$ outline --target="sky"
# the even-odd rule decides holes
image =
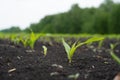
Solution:
[[[28,28],[31,23],[36,23],[38,22],[47,15],[55,14],[68,11],[68,9],[69,11],[72,5],[78,3],[76,4],[80,4],[78,5],[83,8],[88,7],[97,7],[105,0],[0,0],[0,30],[4,29],[9,28],[12,26],[19,26],[21,29],[25,29],[27,26]]]

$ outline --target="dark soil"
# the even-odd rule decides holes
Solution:
[[[28,48],[24,48],[23,45],[19,44],[19,45],[14,44],[8,40],[0,40],[0,80],[76,80],[72,78],[68,78],[69,75],[74,75],[77,73],[79,73],[80,74],[77,80],[113,80],[116,74],[120,72],[120,65],[112,59],[109,52],[110,48],[110,43],[119,43],[120,41],[115,39],[105,39],[101,48],[98,48],[98,43],[94,43],[90,45],[87,46],[85,45],[77,49],[77,51],[76,51],[71,64],[69,63],[68,62],[67,56],[63,46],[61,43],[55,42],[52,38],[52,40],[48,42],[44,42],[40,40],[37,41],[35,45],[35,50],[31,50]],[[114,52],[115,50],[116,55],[120,56],[120,45],[118,44],[115,49]],[[43,50],[42,46],[45,45],[48,49],[47,56],[44,56],[43,54]],[[67,41],[75,41],[74,39],[70,39]]]

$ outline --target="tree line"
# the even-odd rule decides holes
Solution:
[[[84,33],[97,34],[95,33],[102,34],[119,34],[120,32],[119,27],[120,29],[120,3],[115,3],[111,0],[105,0],[104,3],[103,3],[97,8],[91,7],[93,8],[81,8],[76,4],[72,5],[71,9],[69,11],[62,13],[51,15],[46,16],[37,23],[32,23],[29,27],[22,31],[25,32],[30,32],[30,28],[31,29],[36,33]]]

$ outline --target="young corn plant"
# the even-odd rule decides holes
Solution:
[[[64,47],[67,54],[67,56],[70,64],[72,62],[72,58],[77,48],[85,44],[87,44],[97,41],[103,40],[105,38],[101,38],[93,37],[95,38],[91,38],[89,39],[84,42],[80,42],[78,41],[79,42],[75,41],[77,42],[73,43],[71,47],[66,43],[64,39],[62,39],[62,42]]]
[[[29,44],[32,49],[34,48],[34,46],[36,39],[35,34],[32,32],[31,31],[30,38],[30,44]]]
[[[20,40],[24,46],[25,47],[29,46],[28,45],[28,42],[29,38],[27,37],[22,37],[21,35]]]
[[[19,44],[20,40],[17,35],[13,34],[11,36],[10,34],[10,39],[13,43],[14,41],[14,44]]]
[[[98,46],[99,50],[101,48],[103,44],[103,40],[101,40],[102,41],[99,41]]]
[[[38,39],[38,35],[37,37],[31,29],[31,32],[29,42],[29,46],[33,49],[34,49],[34,45],[37,39]]]
[[[111,49],[110,54],[115,61],[119,64],[120,64],[120,59],[116,54],[115,56],[114,49],[116,45],[110,44]]]
[[[23,44],[24,46],[25,47],[30,46],[31,49],[34,49],[34,45],[37,39],[38,39],[38,35],[37,37],[31,29],[31,34],[29,36],[23,37],[21,35],[20,40]]]

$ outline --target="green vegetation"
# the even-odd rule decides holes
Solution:
[[[29,27],[22,31],[25,32],[31,33],[32,32],[28,29],[30,28],[32,29],[34,33],[67,33],[71,34],[75,33],[76,34],[80,33],[97,34],[119,34],[120,32],[119,28],[120,26],[120,3],[116,3],[111,0],[106,0],[97,8],[82,8],[77,4],[72,5],[71,9],[66,12],[52,15],[49,15],[40,20],[38,23],[32,23]],[[6,30],[1,31],[3,32],[18,32],[21,30],[17,28],[11,28],[6,31]]]
[[[85,44],[94,43],[92,42],[103,40],[105,38],[100,38],[94,37],[92,38],[91,38],[87,40],[84,42],[76,42],[70,47],[64,40],[63,38],[62,41],[64,47],[67,54],[67,56],[70,64],[72,60],[72,58],[77,48]]]
[[[113,38],[120,39],[120,35],[100,35],[94,34],[96,35],[84,34],[77,34],[79,35],[74,34],[70,35],[72,34],[63,34],[65,35],[61,34],[36,34],[32,32],[31,33],[31,34],[22,33],[20,34],[12,34],[14,33],[10,34],[6,34],[0,33],[0,39],[9,39],[16,44],[19,44],[20,42],[25,46],[23,47],[28,47],[28,46],[32,48],[30,49],[34,49],[34,45],[37,39],[41,38],[41,36],[43,40],[44,39],[43,41],[48,40],[49,37],[52,37],[56,39],[57,37],[57,41],[60,41],[61,37],[67,38],[69,37],[73,37],[77,39],[81,37],[82,38],[89,38],[89,39],[83,42],[77,41],[70,46],[69,44],[68,46],[68,42],[67,44],[63,38],[62,41],[64,47],[67,54],[67,58],[68,58],[70,64],[72,62],[72,58],[77,48],[81,47],[81,46],[86,44],[90,44],[96,41],[99,41],[98,45],[99,49],[101,47],[103,43],[103,39],[106,38]],[[111,44],[110,47],[111,47],[110,54],[115,61],[120,64],[120,59],[119,57],[115,55],[114,50],[114,49],[117,44]],[[42,47],[43,49],[44,56],[48,55],[47,54],[47,47],[43,45]],[[91,37],[93,38],[90,38]]]
[[[13,43],[14,41],[14,44],[19,44],[20,40],[19,36],[15,34],[11,34],[13,35],[10,35],[10,39]]]
[[[110,45],[111,49],[110,54],[115,61],[119,64],[120,64],[120,59],[116,54],[115,56],[114,49],[116,45],[112,44]]]
[[[17,34],[15,33],[11,33],[13,34],[8,33],[4,34],[5,33],[0,33],[0,38],[5,39],[9,39],[13,42],[15,43],[13,44],[17,44],[22,43],[24,47],[28,47],[28,46],[32,49],[34,49],[34,45],[36,41],[40,36],[44,36],[44,34],[35,34],[35,33],[31,31],[31,33],[30,34],[22,33]]]
[[[22,31],[18,26],[12,26],[11,28],[2,30],[1,32],[6,33],[18,33]]]
[[[101,40],[102,41],[99,41],[98,46],[99,50],[101,48],[103,44],[103,40]]]
[[[28,45],[28,42],[29,38],[28,37],[24,38],[25,37],[20,37],[20,40],[24,46],[25,47],[29,46]]]
[[[34,33],[31,29],[31,33],[29,35],[25,34],[20,35],[18,38],[15,38],[19,40],[19,42],[22,42],[25,48],[26,47],[28,46],[32,49],[34,49],[34,45],[36,41],[40,36],[41,35],[34,34]]]
[[[36,41],[39,37],[40,36],[35,35],[33,31],[32,31],[30,35],[29,43],[30,42],[29,44],[32,49],[34,48],[34,45]]]

